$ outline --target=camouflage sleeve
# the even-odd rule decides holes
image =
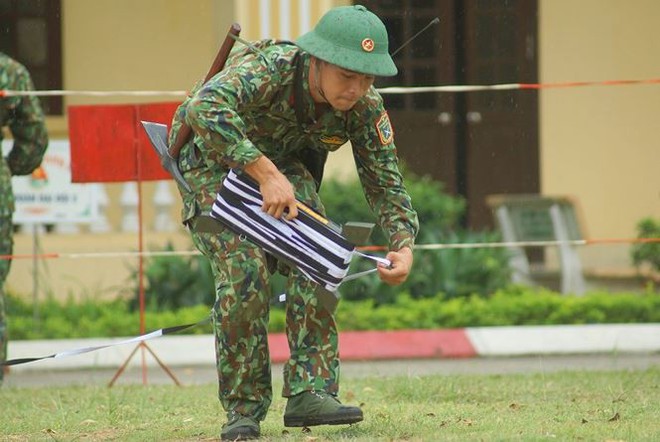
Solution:
[[[185,117],[187,122],[202,141],[207,160],[233,167],[241,167],[254,161],[262,155],[247,136],[248,128],[246,122],[242,118],[243,111],[261,107],[267,108],[280,80],[276,70],[260,54],[247,51],[240,51],[229,59],[226,68],[210,80],[193,95],[186,108]]]
[[[397,250],[407,246],[412,248],[419,228],[417,214],[412,206],[411,199],[404,185],[402,176],[398,168],[398,161],[392,128],[387,115],[381,105],[375,108],[376,112],[371,114],[370,118],[360,120],[365,122],[354,128],[351,140],[355,160],[359,177],[361,181],[367,201],[376,215],[380,226],[388,236],[390,250]]]
[[[37,96],[26,96],[24,97],[11,97],[9,113],[10,117],[8,124],[14,139],[13,146],[7,158],[8,165],[13,175],[25,175],[29,174],[40,165],[48,144],[48,138],[44,115]],[[9,81],[10,89],[22,91],[28,91],[34,89],[29,73],[22,65],[15,62],[8,72],[10,76]]]

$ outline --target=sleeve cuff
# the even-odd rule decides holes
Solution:
[[[406,231],[399,231],[390,236],[389,245],[390,250],[397,251],[405,247],[408,247],[412,250],[414,247],[414,243],[415,239],[413,233]]]

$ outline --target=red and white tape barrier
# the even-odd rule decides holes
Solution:
[[[539,247],[547,247],[564,245],[575,246],[583,246],[603,244],[611,244],[660,243],[660,238],[612,238],[610,239],[593,239],[562,241],[536,241],[502,242],[460,243],[450,243],[418,244],[414,246],[414,250],[466,249],[481,248]],[[143,251],[107,252],[54,253],[31,254],[0,255],[0,260],[38,259],[42,260],[49,259],[58,259],[62,258],[75,259],[115,258],[136,257],[155,257],[200,255],[200,251]],[[387,246],[360,246],[356,248],[360,251],[387,251]]]
[[[654,84],[660,84],[660,79],[642,79],[640,80],[617,80],[595,81],[567,82],[543,83],[514,83],[487,85],[457,85],[410,87],[390,87],[378,89],[381,94],[398,94],[417,93],[440,92],[464,92],[487,91],[518,90],[533,90],[599,86],[616,86],[631,85]]]
[[[156,96],[186,96],[189,91],[158,91],[154,90],[132,91],[123,90],[111,91],[103,91],[81,90],[77,91],[73,90],[34,90],[30,91],[6,90],[0,90],[0,98],[4,97],[21,96],[94,96],[98,97],[119,96],[143,96],[147,97]]]
[[[378,88],[380,94],[396,94],[442,92],[468,92],[514,90],[534,90],[602,86],[648,85],[653,84],[660,84],[660,78],[652,78],[650,79],[631,79],[592,81],[554,82],[544,83],[512,83],[485,85],[450,85]],[[0,90],[0,97],[23,96],[95,96],[99,97],[114,96],[186,96],[189,91],[177,90],[162,91],[152,90],[133,91],[121,90],[116,91],[70,90],[36,90],[30,91]]]

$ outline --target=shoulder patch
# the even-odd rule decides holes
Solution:
[[[391,143],[393,139],[393,129],[387,113],[388,112],[383,112],[376,122],[376,129],[382,145],[385,145]]]

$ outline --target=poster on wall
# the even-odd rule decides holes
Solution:
[[[14,224],[46,224],[69,223],[91,223],[97,220],[99,216],[98,194],[97,187],[92,184],[75,184],[71,182],[71,163],[70,148],[68,140],[50,140],[49,144],[41,165],[30,175],[12,177],[12,184],[15,200]],[[11,148],[14,140],[3,140],[2,145],[2,150],[5,157]]]

